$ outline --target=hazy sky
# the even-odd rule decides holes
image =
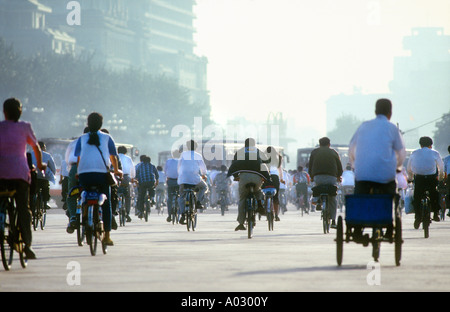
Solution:
[[[221,123],[238,115],[243,115],[252,120],[266,120],[269,112],[282,111],[285,117],[296,117],[296,122],[325,134],[325,101],[332,95],[343,93],[352,93],[354,86],[361,87],[363,93],[389,92],[388,84],[393,78],[393,61],[395,56],[407,55],[402,46],[403,37],[411,34],[411,27],[443,27],[446,35],[450,35],[450,0],[214,0],[197,0],[195,26],[197,30],[196,40],[198,45],[196,53],[209,58],[208,73],[208,87],[210,91],[213,118]]]

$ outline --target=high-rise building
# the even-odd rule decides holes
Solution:
[[[374,117],[374,106],[377,99],[383,97],[391,98],[393,105],[393,121],[397,123],[402,131],[407,131],[404,136],[407,146],[412,148],[418,145],[418,137],[424,135],[432,136],[434,124],[425,125],[449,112],[450,102],[450,36],[444,34],[444,29],[437,27],[425,27],[421,28],[413,28],[410,36],[406,36],[403,41],[404,50],[409,51],[409,55],[394,57],[393,80],[389,83],[390,93],[384,94],[362,94],[358,91],[348,95],[341,94],[330,97],[327,102],[327,131],[333,130],[335,120],[343,115],[353,115],[360,119],[366,120]]]
[[[207,58],[194,55],[195,44],[194,39],[195,29],[193,25],[195,17],[193,10],[196,0],[84,0],[72,1],[50,0],[0,0],[0,15],[9,16],[24,6],[32,6],[36,7],[35,11],[44,10],[46,25],[41,27],[43,30],[52,29],[55,34],[64,34],[75,41],[71,52],[80,55],[84,53],[90,54],[94,63],[118,71],[130,68],[142,70],[156,75],[164,74],[177,80],[181,86],[189,90],[192,102],[201,103],[203,107],[209,107],[209,94],[206,83],[207,67]],[[21,18],[15,22],[0,28],[0,36],[5,38],[16,46],[20,52],[30,54],[35,51],[34,46],[19,46],[20,39],[18,34],[19,29],[31,36],[31,28],[25,31],[21,30],[29,19]],[[68,23],[68,14],[78,14],[79,24]],[[78,8],[70,6],[71,2],[79,4]],[[79,8],[79,12],[73,11]]]

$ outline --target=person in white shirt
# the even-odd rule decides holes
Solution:
[[[395,180],[397,172],[401,170],[404,161],[406,157],[406,151],[402,136],[399,130],[390,120],[392,116],[392,102],[388,99],[380,99],[376,101],[375,110],[376,118],[362,123],[356,131],[351,140],[349,146],[349,159],[355,171],[355,194],[370,194],[374,189],[383,194],[389,194],[394,196],[396,208],[398,204],[397,189]],[[354,231],[356,235],[362,235],[362,228],[358,227]],[[385,235],[387,237],[392,236],[392,229],[388,228]]]
[[[168,159],[166,162],[163,170],[166,176],[167,185],[168,201],[167,205],[168,209],[168,213],[167,222],[171,222],[172,208],[173,199],[179,189],[178,181],[178,164],[180,153],[178,150],[172,150],[172,158]]]
[[[355,184],[355,175],[352,169],[350,164],[348,164],[342,174],[342,181],[341,183],[343,190],[344,195],[352,194],[354,190]]]
[[[207,189],[207,185],[205,181],[207,170],[202,155],[196,152],[197,144],[195,141],[191,140],[186,143],[187,150],[181,153],[178,163],[178,177],[177,181],[180,186],[180,197],[181,199],[185,198],[186,194],[185,190],[186,186],[195,186],[195,188],[199,190],[197,194],[197,201],[196,206],[199,210],[203,208],[202,203]],[[185,201],[180,199],[180,212],[182,216],[180,220],[180,224],[185,224]]]
[[[438,179],[443,181],[444,173],[444,164],[438,151],[432,149],[433,140],[429,137],[420,137],[419,142],[421,148],[416,150],[412,153],[408,162],[407,169],[408,176],[410,180],[414,177],[414,200],[415,218],[414,227],[418,229],[422,220],[422,214],[420,204],[420,202],[424,192],[429,191],[432,208],[434,214],[433,221],[440,221],[439,216],[439,196],[437,188]]]
[[[386,99],[379,99],[376,103],[376,108],[375,110],[376,118],[362,123],[353,136],[349,145],[349,156],[350,162],[355,170],[355,194],[366,193],[372,182],[385,185],[386,193],[395,194],[396,187],[395,182],[396,172],[401,170],[406,154],[405,145],[401,134],[398,128],[390,121],[392,114],[392,104],[390,100]]]
[[[131,222],[130,212],[131,208],[130,182],[134,181],[136,174],[135,170],[135,166],[131,158],[127,155],[127,148],[124,146],[118,146],[118,156],[122,167],[123,177],[119,187],[118,191],[124,194],[125,199],[126,215],[127,215],[126,220],[127,222]]]
[[[122,172],[119,168],[116,156],[117,152],[114,141],[110,135],[100,131],[103,121],[103,116],[97,112],[93,112],[88,116],[88,120],[89,133],[85,133],[77,140],[74,155],[78,157],[77,168],[78,179],[83,188],[87,188],[91,186],[98,186],[101,193],[105,194],[107,198],[102,206],[103,219],[105,230],[105,237],[103,241],[107,246],[112,246],[113,242],[110,237],[111,226],[112,222],[112,213],[110,201],[110,188],[107,181],[107,176],[112,163],[115,175],[122,178]]]

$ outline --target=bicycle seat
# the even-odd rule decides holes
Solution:
[[[186,191],[190,190],[194,191],[198,191],[198,187],[197,189],[196,185],[190,184],[183,184],[184,190]]]
[[[12,191],[5,190],[4,191],[0,191],[0,197],[13,197],[15,195],[16,191],[17,190],[10,190]]]
[[[244,186],[251,192],[255,192],[254,191],[256,188],[256,184],[254,183],[249,183]]]
[[[317,197],[321,195],[322,194],[326,194],[330,196],[336,196],[337,194],[337,186],[336,186],[332,184],[320,184],[322,185],[317,185],[312,188],[314,198],[315,197]]]

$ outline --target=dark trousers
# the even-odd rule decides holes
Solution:
[[[143,213],[144,211],[144,203],[146,199],[147,190],[149,193],[151,198],[153,199],[155,195],[154,184],[156,183],[153,181],[149,181],[147,182],[143,182],[139,184],[138,189],[138,195],[137,206],[139,213]]]
[[[110,188],[107,182],[107,173],[102,173],[93,172],[89,173],[85,173],[79,174],[79,181],[81,185],[84,189],[94,186],[98,187],[100,192],[107,196],[107,198],[101,207],[102,207],[102,216],[104,224],[105,231],[107,232],[111,231],[112,213],[110,199]]]
[[[29,204],[30,188],[29,184],[25,180],[16,179],[14,180],[0,180],[0,190],[8,189],[9,190],[16,190],[14,198],[18,214],[18,218],[19,226],[21,230],[22,238],[26,246],[31,246],[32,241],[31,220],[31,216],[32,216]]]
[[[431,212],[438,213],[440,208],[439,205],[439,194],[437,190],[437,183],[438,183],[436,175],[415,175],[414,182],[414,199],[413,203],[415,211],[415,219],[422,219],[421,202],[422,197],[425,192],[429,191],[430,198],[431,204]]]

